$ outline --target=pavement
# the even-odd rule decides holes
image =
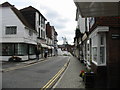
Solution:
[[[74,57],[72,56],[71,56],[69,65],[68,66],[66,70],[58,81],[54,86],[53,88],[77,88],[82,89],[80,88],[85,88],[85,86],[82,78],[80,77],[79,76],[81,70],[85,70],[86,69],[84,65],[85,64],[80,63],[80,61]]]

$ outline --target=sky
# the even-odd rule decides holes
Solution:
[[[75,35],[76,24],[77,22],[75,21],[76,13],[76,7],[73,1],[74,0],[0,0],[0,4],[1,4],[7,1],[8,2],[15,6],[17,9],[21,9],[29,6],[32,6],[39,10],[42,14],[47,20],[46,22],[50,22],[50,25],[55,27],[56,32],[57,30],[58,36],[58,44],[63,44],[63,40],[62,37],[66,37],[67,40],[69,44],[73,44],[74,39]]]

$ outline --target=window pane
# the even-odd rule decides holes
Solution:
[[[2,47],[2,55],[14,55],[14,44],[3,44]]]
[[[29,45],[29,54],[35,54],[35,46],[33,45]]]
[[[6,34],[16,34],[17,32],[17,26],[8,26],[10,27],[6,27]]]
[[[104,45],[104,37],[105,36],[101,35],[100,42],[101,45]]]
[[[104,57],[105,52],[104,54],[105,50],[104,52],[104,47],[100,47],[100,64],[104,64],[105,62],[105,57],[104,59],[105,55]]]
[[[93,60],[97,62],[97,47],[93,47]]]
[[[15,54],[18,55],[27,55],[27,51],[28,49],[27,44],[16,44],[15,47]]]

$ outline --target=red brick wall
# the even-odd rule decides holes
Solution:
[[[47,23],[46,26],[46,33],[47,37],[51,38],[52,40],[52,31],[51,27],[49,23]]]
[[[98,26],[103,26],[116,27],[120,27],[120,17],[95,17],[95,22],[93,26],[91,27],[89,31],[90,31],[90,33]]]
[[[108,87],[118,87],[118,86],[120,79],[120,38],[116,39],[113,39],[112,36],[113,34],[117,34],[120,35],[120,27],[110,27],[110,30],[107,34],[107,39],[106,37],[107,41],[107,69],[108,67],[107,71],[108,85]]]
[[[97,24],[100,26],[113,26],[111,27],[115,26],[113,27],[117,26],[116,27],[120,26],[120,17],[98,17],[97,19],[96,17]]]

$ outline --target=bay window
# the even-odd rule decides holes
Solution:
[[[104,32],[100,32],[98,33],[94,33],[92,37],[91,38],[92,42],[91,47],[92,45],[92,62],[97,65],[101,65],[99,66],[104,65],[106,65],[106,40],[105,33]]]
[[[100,53],[99,60],[100,58],[99,63],[99,64],[104,65],[106,64],[106,59],[105,61],[106,53],[106,46],[105,48],[106,44],[105,34],[104,33],[100,33],[99,35],[100,39],[99,37],[100,44],[99,42]]]

